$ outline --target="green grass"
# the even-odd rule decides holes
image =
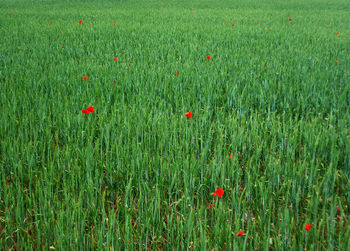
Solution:
[[[350,6],[347,0],[283,1],[254,0],[248,1],[181,0],[153,1],[6,1],[0,0],[0,250],[119,250],[350,250],[350,103]],[[222,198],[213,197],[212,192],[221,187],[225,192]],[[94,113],[82,114],[81,110],[89,106],[96,108]],[[191,120],[184,115],[187,111],[194,113]],[[309,232],[304,229],[307,222],[313,226]],[[235,236],[242,229],[245,235]]]

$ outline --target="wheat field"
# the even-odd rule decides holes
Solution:
[[[350,250],[350,107],[350,6],[348,0],[230,0],[226,1],[204,0],[54,1],[0,0],[0,250]]]

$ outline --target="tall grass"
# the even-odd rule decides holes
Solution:
[[[0,180],[0,250],[54,249],[59,250],[159,250],[350,250],[349,204],[350,200],[350,144],[349,23],[350,9],[347,1],[176,1],[125,1],[33,2],[23,1],[0,1]],[[211,194],[220,186],[225,192],[222,198],[215,197]],[[82,114],[81,110],[89,106],[96,108],[94,113]],[[184,114],[190,110],[194,117],[189,119]],[[310,232],[305,230],[305,224],[311,224]],[[245,235],[235,236],[242,229]]]

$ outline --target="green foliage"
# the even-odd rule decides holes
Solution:
[[[19,1],[0,1],[0,250],[49,250],[159,250],[350,250],[349,206],[350,202],[350,93],[349,68],[350,56],[348,20],[350,10],[347,1],[242,1],[173,1]],[[221,186],[226,192],[222,198],[213,197],[212,193]],[[89,106],[96,108],[94,113],[82,114],[81,110]],[[305,223],[311,224],[311,231],[305,231]],[[183,114],[193,112],[193,118],[189,119]],[[246,235],[235,236],[242,229]]]

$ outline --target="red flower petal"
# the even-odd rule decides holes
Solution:
[[[86,109],[87,110],[92,113],[94,112],[94,110],[93,106],[91,106]]]
[[[186,114],[185,112],[185,116],[189,117],[187,118],[192,118],[192,116],[193,116],[191,112],[187,112]]]
[[[112,24],[115,26],[116,26],[116,24]]]
[[[83,77],[84,80],[88,80],[88,77],[86,76]]]
[[[306,223],[305,230],[310,231],[311,225],[312,224],[307,224]]]
[[[258,21],[257,24],[260,24]]]
[[[236,236],[240,236],[245,234],[244,233],[242,230],[238,233],[237,234]]]
[[[87,110],[82,110],[81,112],[85,114],[89,114],[89,111]]]
[[[267,28],[270,28],[268,25]]]
[[[130,65],[131,65],[131,62],[127,63]]]
[[[64,46],[61,47],[64,48]]]
[[[210,204],[209,207],[210,208],[215,206],[215,204]]]
[[[82,20],[79,20],[79,24],[82,24]]]
[[[292,18],[289,18],[289,21],[292,21]]]
[[[212,58],[209,56],[205,57],[209,60]]]
[[[232,158],[233,156],[232,152],[229,156],[229,158]]]
[[[214,195],[215,198],[216,194],[220,199],[224,194],[224,190],[221,188],[220,188],[216,190],[213,195]]]
[[[232,24],[232,27],[234,27],[234,24]]]
[[[114,57],[114,61],[117,61],[117,59],[118,58]]]
[[[336,206],[338,214],[339,213],[341,212],[341,211],[339,206]]]
[[[340,33],[341,32],[337,32],[336,35],[339,35]]]

